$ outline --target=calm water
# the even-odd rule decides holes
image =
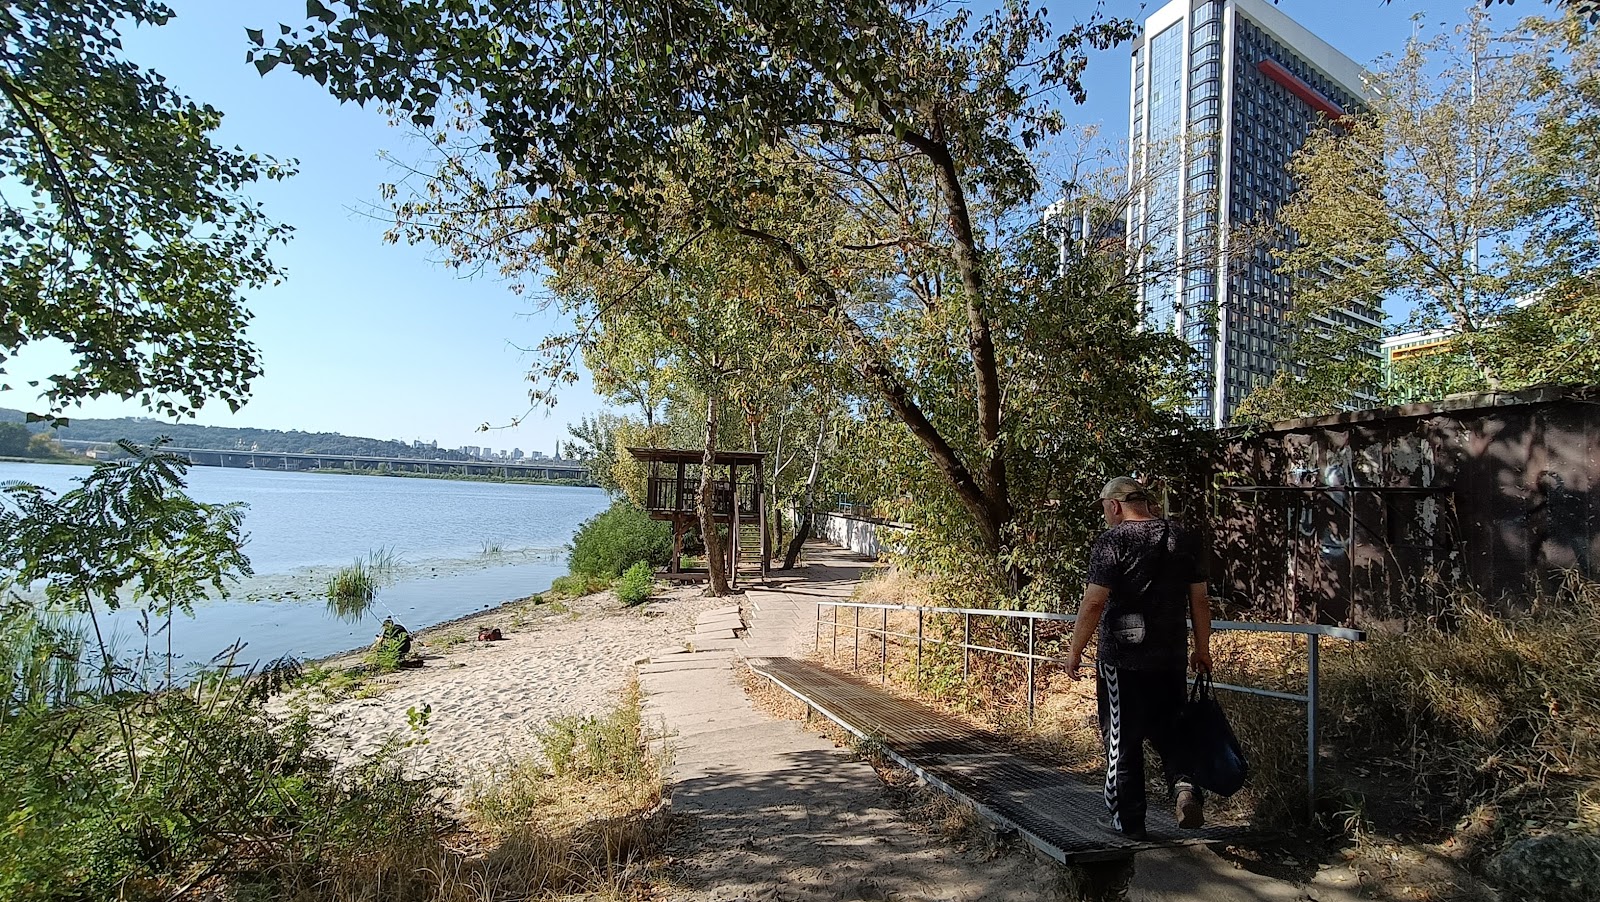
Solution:
[[[180,667],[203,663],[238,639],[247,643],[242,660],[266,660],[286,654],[313,658],[367,644],[387,614],[413,630],[547,589],[554,578],[565,573],[565,548],[580,523],[606,507],[609,499],[598,489],[196,467],[189,471],[189,493],[199,501],[246,503],[247,550],[256,574],[235,587],[229,599],[207,603],[192,619],[176,618],[170,641]],[[365,621],[350,625],[327,616],[321,590],[329,574],[376,549],[389,549],[402,562]],[[62,492],[90,471],[85,467],[0,462],[0,482],[26,481]],[[136,616],[120,611],[111,618],[119,646],[141,646],[146,641]],[[164,650],[169,637],[163,635],[150,641]]]

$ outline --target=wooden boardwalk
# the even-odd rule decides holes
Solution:
[[[995,737],[919,703],[895,696],[860,681],[792,657],[751,658],[752,669],[854,735],[880,744],[889,756],[935,787],[968,804],[999,826],[1012,829],[1038,849],[1059,862],[1088,862],[1124,858],[1144,849],[1226,842],[1242,837],[1244,829],[1227,826],[1181,831],[1162,793],[1152,793],[1147,823],[1148,841],[1135,842],[1101,830],[1095,823],[1106,814],[1100,786],[1046,764],[1016,754]]]

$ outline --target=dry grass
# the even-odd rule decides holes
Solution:
[[[1368,830],[1439,840],[1455,832],[1458,853],[1496,849],[1512,836],[1557,829],[1600,832],[1600,586],[1574,581],[1519,616],[1500,616],[1472,598],[1461,598],[1452,616],[1358,645],[1323,643],[1322,816],[1335,831]],[[903,611],[888,614],[888,640],[866,631],[883,629],[882,613],[863,612],[859,656],[853,651],[853,616],[846,612],[834,638],[825,624],[818,657],[826,663],[884,683],[890,691],[927,701],[1000,733],[1023,750],[1075,772],[1094,774],[1102,765],[1092,680],[1071,681],[1058,667],[1038,665],[1034,721],[1027,721],[1023,663],[976,652],[963,661],[960,651],[925,642],[920,664],[915,649],[916,617]],[[1222,692],[1234,729],[1251,755],[1252,779],[1247,788],[1217,809],[1217,815],[1284,827],[1305,826],[1305,709],[1294,703]],[[1306,689],[1305,641],[1284,635],[1221,632],[1213,638],[1218,681],[1298,693]],[[878,603],[929,603],[927,587],[908,574],[891,570],[864,582],[857,598]],[[1019,631],[973,618],[973,641],[1002,648],[1026,647]],[[962,618],[928,616],[922,622],[925,639],[961,640]],[[1034,637],[1039,654],[1062,655],[1065,637],[1046,628]]]
[[[1600,834],[1600,585],[1575,580],[1513,615],[1463,595],[1449,613],[1361,644],[1322,642],[1320,794],[1316,824],[1306,821],[1306,712],[1297,703],[1219,692],[1233,727],[1251,757],[1252,779],[1242,792],[1208,806],[1215,819],[1247,821],[1305,839],[1285,854],[1308,862],[1324,858],[1331,837],[1363,890],[1380,899],[1474,899],[1485,891],[1469,873],[1513,840],[1548,833]],[[920,663],[916,655],[917,617],[898,612],[862,612],[859,654],[854,648],[853,614],[846,611],[835,631],[824,623],[817,658],[1000,734],[1022,751],[1091,778],[1103,767],[1092,680],[1071,681],[1056,665],[1036,665],[1035,719],[1027,718],[1024,664],[998,655],[962,652],[925,641]],[[1213,640],[1217,681],[1297,693],[1307,688],[1305,639],[1277,634],[1217,633]],[[981,644],[1016,650],[1026,647],[1025,631],[978,618],[923,615],[925,639],[959,641],[966,629]],[[915,577],[891,571],[865,582],[857,598],[876,603],[937,604]],[[1038,654],[1063,656],[1066,635],[1044,625],[1033,637]],[[1153,795],[1161,783],[1151,755]]]
[[[664,771],[643,745],[637,683],[632,685],[616,710],[601,718],[563,718],[552,721],[538,736],[543,753],[541,760],[524,760],[493,771],[469,787],[468,822],[489,845],[464,876],[452,882],[475,889],[474,899],[517,899],[579,894],[604,898],[633,898],[649,854],[659,843],[665,830]]]
[[[927,581],[899,568],[890,566],[868,571],[863,576],[854,593],[852,600],[865,603],[935,606],[939,603],[932,595]]]
[[[437,832],[428,841],[389,846],[382,854],[334,862],[313,886],[278,885],[259,894],[239,893],[241,902],[258,898],[296,902],[526,902],[533,900],[635,900],[647,897],[647,860],[664,839],[668,823],[663,769],[647,752],[641,738],[637,687],[633,686],[616,710],[602,718],[569,718],[555,722],[543,734],[547,744],[568,747],[558,768],[546,759],[528,759],[503,766],[469,783],[464,823],[458,829]]]
[[[1537,600],[1525,613],[1502,616],[1472,597],[1461,598],[1443,621],[1394,635],[1374,637],[1362,647],[1327,661],[1325,682],[1329,707],[1336,715],[1331,730],[1345,758],[1340,769],[1380,828],[1452,837],[1456,853],[1473,858],[1518,837],[1559,830],[1600,833],[1600,585],[1571,578],[1555,595]]]

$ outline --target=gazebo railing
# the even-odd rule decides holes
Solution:
[[[646,490],[646,509],[653,511],[673,511],[690,512],[696,510],[700,484],[697,476],[693,481],[686,480],[681,483],[673,476],[654,476],[647,479]],[[721,480],[713,484],[713,514],[724,517],[729,513],[730,495],[730,486],[727,480]],[[740,516],[753,518],[756,513],[755,488],[753,484],[741,482],[738,487]]]

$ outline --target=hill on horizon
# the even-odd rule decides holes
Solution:
[[[172,445],[183,447],[271,452],[312,453],[445,460],[470,460],[468,456],[460,451],[429,447],[415,448],[407,442],[345,435],[339,433],[291,431],[242,427],[222,427],[170,422],[146,417],[125,417],[113,419],[70,418],[70,425],[53,429],[54,438],[73,441],[112,442],[124,439],[146,446],[162,436],[170,437]],[[26,422],[26,412],[0,407],[0,422]],[[52,431],[47,423],[26,424],[35,433]]]

